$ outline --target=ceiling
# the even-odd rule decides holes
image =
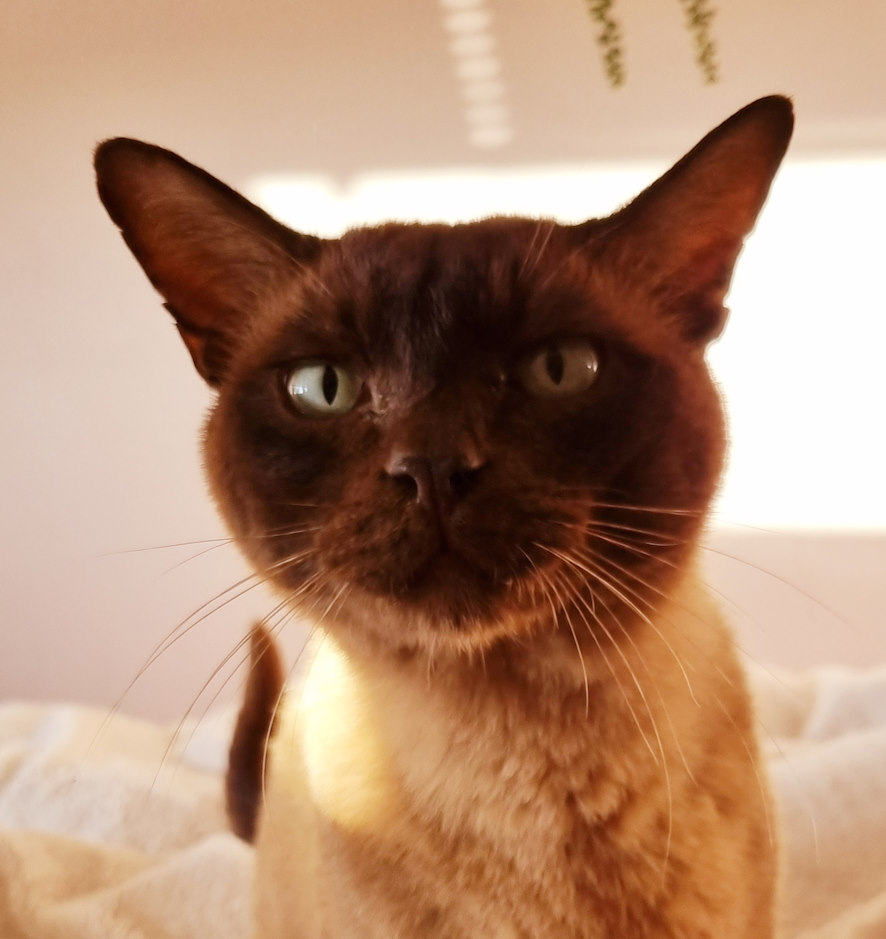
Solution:
[[[88,129],[95,138],[120,134],[147,138],[176,149],[233,181],[256,172],[320,173],[340,177],[369,169],[547,164],[679,155],[704,131],[753,98],[776,91],[793,95],[799,113],[795,152],[886,148],[886,86],[882,63],[886,8],[882,0],[719,0],[712,28],[720,74],[719,83],[707,86],[696,66],[680,0],[617,0],[613,7],[623,38],[627,82],[616,90],[607,85],[587,0],[379,0],[364,2],[181,0],[43,0],[39,3],[4,4],[3,82],[13,117],[25,122],[36,113],[53,113],[55,138],[72,140]]]

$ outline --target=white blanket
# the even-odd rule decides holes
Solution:
[[[10,703],[0,707],[0,938],[15,939],[243,939],[249,935],[251,849],[227,832],[222,803],[220,775],[231,722],[221,717],[184,732],[168,750],[173,729],[118,716],[107,724],[103,713],[75,706],[40,706]],[[792,676],[754,673],[763,738],[780,807],[784,856],[784,937],[793,939],[886,939],[886,669],[866,672],[831,670]]]
[[[0,707],[0,938],[7,939],[239,939],[250,936],[249,895],[251,849],[226,830],[219,774],[224,752],[223,733],[215,724],[201,725],[187,747],[175,745],[167,752],[173,729],[118,716],[106,725],[104,713],[74,706],[7,705]],[[188,744],[188,732],[179,739]]]

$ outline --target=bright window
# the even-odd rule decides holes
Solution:
[[[886,529],[886,309],[881,282],[886,263],[886,158],[790,162],[780,172],[758,227],[740,261],[729,303],[733,313],[725,335],[711,350],[710,361],[729,403],[732,445],[730,463],[717,509],[716,521],[779,528]],[[552,216],[567,222],[609,213],[654,179],[666,165],[621,168],[562,166],[500,170],[468,170],[355,176],[342,188],[326,177],[270,177],[253,180],[246,193],[292,227],[324,235],[338,235],[345,227],[390,219],[457,221],[498,213]]]

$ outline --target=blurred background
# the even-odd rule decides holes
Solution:
[[[584,0],[267,0],[126,0],[5,0],[0,25],[0,461],[0,698],[75,700],[152,716],[179,717],[199,697],[197,711],[238,688],[224,659],[271,599],[237,584],[247,573],[222,531],[203,485],[198,450],[201,421],[210,401],[168,316],[94,196],[90,151],[105,136],[130,135],[167,146],[248,194],[295,227],[328,235],[349,224],[385,217],[456,219],[510,211],[577,219],[611,211],[644,186],[720,121],[755,97],[779,91],[794,97],[798,123],[794,143],[757,230],[738,266],[730,326],[710,357],[731,412],[732,459],[704,553],[707,570],[752,658],[777,665],[864,664],[886,660],[886,515],[884,225],[886,214],[886,5],[879,0],[717,0],[710,28],[720,80],[707,85],[680,0],[619,0],[610,8],[621,29],[623,84],[608,85],[595,23]],[[194,610],[193,628],[154,662],[151,651]]]

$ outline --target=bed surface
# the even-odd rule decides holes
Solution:
[[[220,781],[232,721],[226,714],[185,726],[170,744],[175,728],[72,705],[38,705],[10,702],[0,706],[0,935],[5,939],[223,939],[248,937],[251,849],[227,831]],[[784,939],[884,939],[886,935],[886,668],[863,670],[829,669],[798,673],[775,673],[756,668],[751,674],[760,712],[761,735],[779,805],[785,867]]]

